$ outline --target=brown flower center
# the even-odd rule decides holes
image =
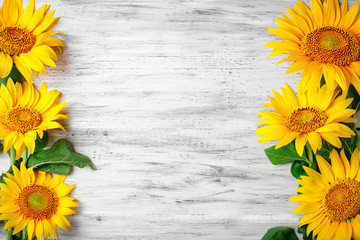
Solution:
[[[297,132],[305,133],[312,132],[317,129],[323,126],[324,126],[325,123],[327,119],[325,112],[319,110],[314,108],[308,107],[304,108],[301,108],[294,111],[287,119],[285,123],[286,126],[290,131]]]
[[[45,219],[49,219],[55,214],[58,205],[58,201],[56,195],[52,191],[45,187],[37,184],[33,184],[24,188],[20,193],[17,200],[17,203],[20,209],[20,211],[25,217],[38,220]]]
[[[345,221],[350,219],[356,216],[360,211],[360,183],[353,179],[341,179],[343,180],[338,180],[331,184],[327,190],[322,200],[322,207],[324,210],[324,214],[330,219],[334,221]]]
[[[3,124],[9,127],[10,130],[22,133],[23,134],[31,130],[39,125],[40,125],[42,119],[40,114],[35,110],[24,107],[19,107],[12,109],[6,113],[3,120]]]
[[[30,33],[23,29],[16,27],[11,27],[4,26],[0,27],[0,49],[3,53],[8,54],[12,56],[14,55],[18,55],[22,53],[25,53],[30,51],[34,45],[36,41],[36,38]]]
[[[325,26],[327,27],[320,27],[311,31],[303,38],[301,47],[304,52],[310,57],[314,60],[318,61],[322,63],[329,63],[334,64],[340,66],[348,66],[352,62],[359,60],[359,43],[357,39],[353,33],[337,27]]]

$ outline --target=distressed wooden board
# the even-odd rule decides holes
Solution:
[[[295,88],[300,74],[285,75],[288,64],[275,65],[282,57],[266,59],[271,50],[264,47],[264,43],[277,40],[265,28],[277,27],[275,19],[296,1],[290,0],[252,0],[151,0],[37,0],[37,7],[48,2],[61,18],[55,30],[68,34],[61,37],[67,45],[55,68],[46,67],[49,74],[40,76],[35,82],[38,87],[45,80],[49,88],[62,91],[70,121],[64,122],[67,132],[51,131],[51,142],[64,137],[74,144],[76,150],[89,156],[98,170],[74,169],[66,182],[78,184],[72,195],[79,199],[80,205],[77,215],[70,217],[72,227],[68,233],[61,231],[62,239],[234,239],[260,239],[268,228],[279,225],[296,226],[300,216],[290,212],[297,205],[288,201],[297,186],[289,171],[290,165],[272,166],[262,151],[273,143],[257,144],[258,137],[253,133],[256,129],[257,113],[261,109],[272,89],[277,90],[287,82]],[[3,154],[0,166],[3,171],[8,167],[7,157]]]

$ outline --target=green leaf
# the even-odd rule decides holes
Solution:
[[[16,235],[11,235],[11,240],[22,240],[22,238]]]
[[[72,165],[81,168],[88,166],[94,170],[94,167],[90,159],[86,156],[79,153],[75,152],[73,147],[70,143],[63,139],[57,141],[52,145],[50,149],[44,150],[39,152],[35,154],[30,155],[27,166],[30,167],[38,167],[42,166],[46,164],[59,164]],[[43,169],[53,169],[53,166],[47,166]],[[61,171],[66,171],[62,169]]]
[[[348,91],[347,98],[353,98],[353,100],[351,104],[350,104],[348,108],[355,109],[357,113],[360,109],[360,96],[359,94],[353,85],[351,84],[349,87]]]
[[[71,165],[65,164],[45,164],[40,166],[36,169],[39,170],[44,171],[56,174],[65,175],[66,175],[70,172],[71,168]]]
[[[359,142],[359,136],[356,128],[355,123],[342,123],[348,127],[356,134],[350,137],[352,138],[340,138],[342,145],[342,147],[345,151],[346,156],[350,159],[352,154],[354,150],[357,146]],[[337,148],[338,152],[342,149]]]
[[[299,228],[298,229],[298,233],[303,234],[303,240],[311,240],[313,239],[312,235],[312,231],[309,235],[308,237],[306,233],[307,227],[309,225],[305,225]]]
[[[49,139],[48,133],[45,131],[43,136],[44,137],[40,139],[38,135],[36,142],[35,140],[35,149],[33,154],[40,152],[40,151],[48,145]]]
[[[320,87],[321,87],[326,83],[325,80],[324,76],[323,74],[320,82]]]
[[[307,161],[305,154],[301,157],[298,154],[295,148],[294,142],[291,143],[278,149],[275,149],[275,146],[265,149],[265,152],[268,158],[272,164],[276,165],[285,163],[298,160]]]
[[[14,164],[19,170],[20,166],[20,165],[23,159],[21,158],[17,159],[19,160],[15,160]],[[0,177],[0,183],[5,183],[4,179],[2,178],[7,177],[6,174],[7,173],[3,173]],[[6,171],[13,175],[13,170],[11,165],[9,169],[10,170]]]
[[[6,174],[4,172],[0,177],[0,183],[5,183],[4,179],[4,175],[6,178]]]
[[[355,135],[350,138],[340,138],[341,144],[342,142],[342,147],[345,151],[346,156],[351,159],[351,156],[354,150],[360,143],[360,138],[357,131],[356,127],[354,123],[342,123],[347,126],[354,131]],[[335,149],[339,152],[342,149],[337,148],[333,146],[329,143],[323,140],[322,143],[322,147],[321,149],[317,151],[316,155],[320,155],[326,159],[329,159],[329,156],[332,150]]]
[[[299,161],[297,160],[292,163],[291,169],[291,173],[296,179],[300,179],[300,176],[307,176],[307,175],[304,169],[303,170],[303,166],[309,166],[307,165],[309,164],[304,161]]]
[[[298,240],[298,237],[297,237],[295,232],[294,229],[286,226],[280,226],[269,229],[267,232],[262,238],[262,240]]]
[[[355,135],[356,133],[355,140],[355,146],[353,147],[357,148],[360,148],[360,137],[358,131],[358,130],[359,129],[355,128]]]
[[[322,143],[322,147],[321,149],[317,151],[316,155],[320,155],[326,159],[329,159],[329,156],[331,152],[334,147],[330,144],[327,142],[323,140]]]
[[[18,70],[15,65],[14,63],[10,73],[7,77],[3,78],[0,78],[0,85],[2,84],[6,85],[7,83],[7,81],[9,77],[12,78],[12,79],[14,83],[16,82],[20,82],[21,84],[22,77],[21,73]]]
[[[22,238],[20,239],[24,240],[27,240],[28,238],[28,236],[27,227],[25,227],[22,232],[23,234],[22,233]]]

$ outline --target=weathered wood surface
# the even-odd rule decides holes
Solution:
[[[284,75],[287,65],[274,66],[281,58],[266,59],[271,50],[263,45],[277,39],[267,32],[266,28],[276,27],[275,18],[297,1],[239,0],[54,0],[37,0],[37,7],[49,2],[61,18],[55,30],[68,34],[61,37],[67,45],[55,68],[47,68],[48,76],[41,76],[34,82],[38,86],[45,80],[50,89],[56,89],[62,92],[70,120],[64,124],[68,132],[51,131],[51,139],[66,138],[73,143],[77,151],[86,154],[93,160],[97,170],[75,169],[67,179],[68,184],[78,184],[72,195],[80,200],[79,214],[69,218],[73,226],[68,233],[61,231],[62,240],[90,239],[260,239],[268,228],[279,225],[295,227],[300,216],[290,212],[297,205],[288,201],[297,186],[289,171],[290,165],[272,166],[262,151],[273,143],[257,144],[258,138],[255,134],[257,115],[271,90],[279,90],[285,81],[295,87],[299,78],[298,74]],[[1,168],[5,170],[8,165],[7,158],[2,154]]]

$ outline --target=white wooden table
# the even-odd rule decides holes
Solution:
[[[89,156],[98,170],[74,169],[65,182],[78,184],[72,195],[79,199],[78,215],[70,217],[72,227],[68,233],[60,231],[61,239],[67,240],[138,239],[260,239],[269,227],[280,225],[296,226],[300,216],[290,212],[297,205],[288,201],[298,184],[290,174],[290,165],[274,166],[267,160],[263,150],[275,143],[257,144],[259,137],[255,135],[257,116],[272,89],[279,91],[285,81],[295,88],[300,74],[285,75],[288,64],[274,66],[282,57],[267,59],[271,51],[264,44],[278,39],[265,30],[276,27],[275,19],[297,0],[126,0],[36,0],[37,8],[46,3],[56,10],[55,16],[62,17],[55,29],[68,35],[62,38],[67,45],[55,68],[47,67],[48,76],[41,75],[35,82],[38,87],[45,80],[49,89],[56,89],[62,92],[70,120],[64,123],[68,132],[50,131],[52,143],[59,138],[66,138],[74,144],[76,150]],[[0,166],[3,171],[8,167],[8,158],[2,153]],[[0,236],[2,240],[5,235],[2,230]]]

